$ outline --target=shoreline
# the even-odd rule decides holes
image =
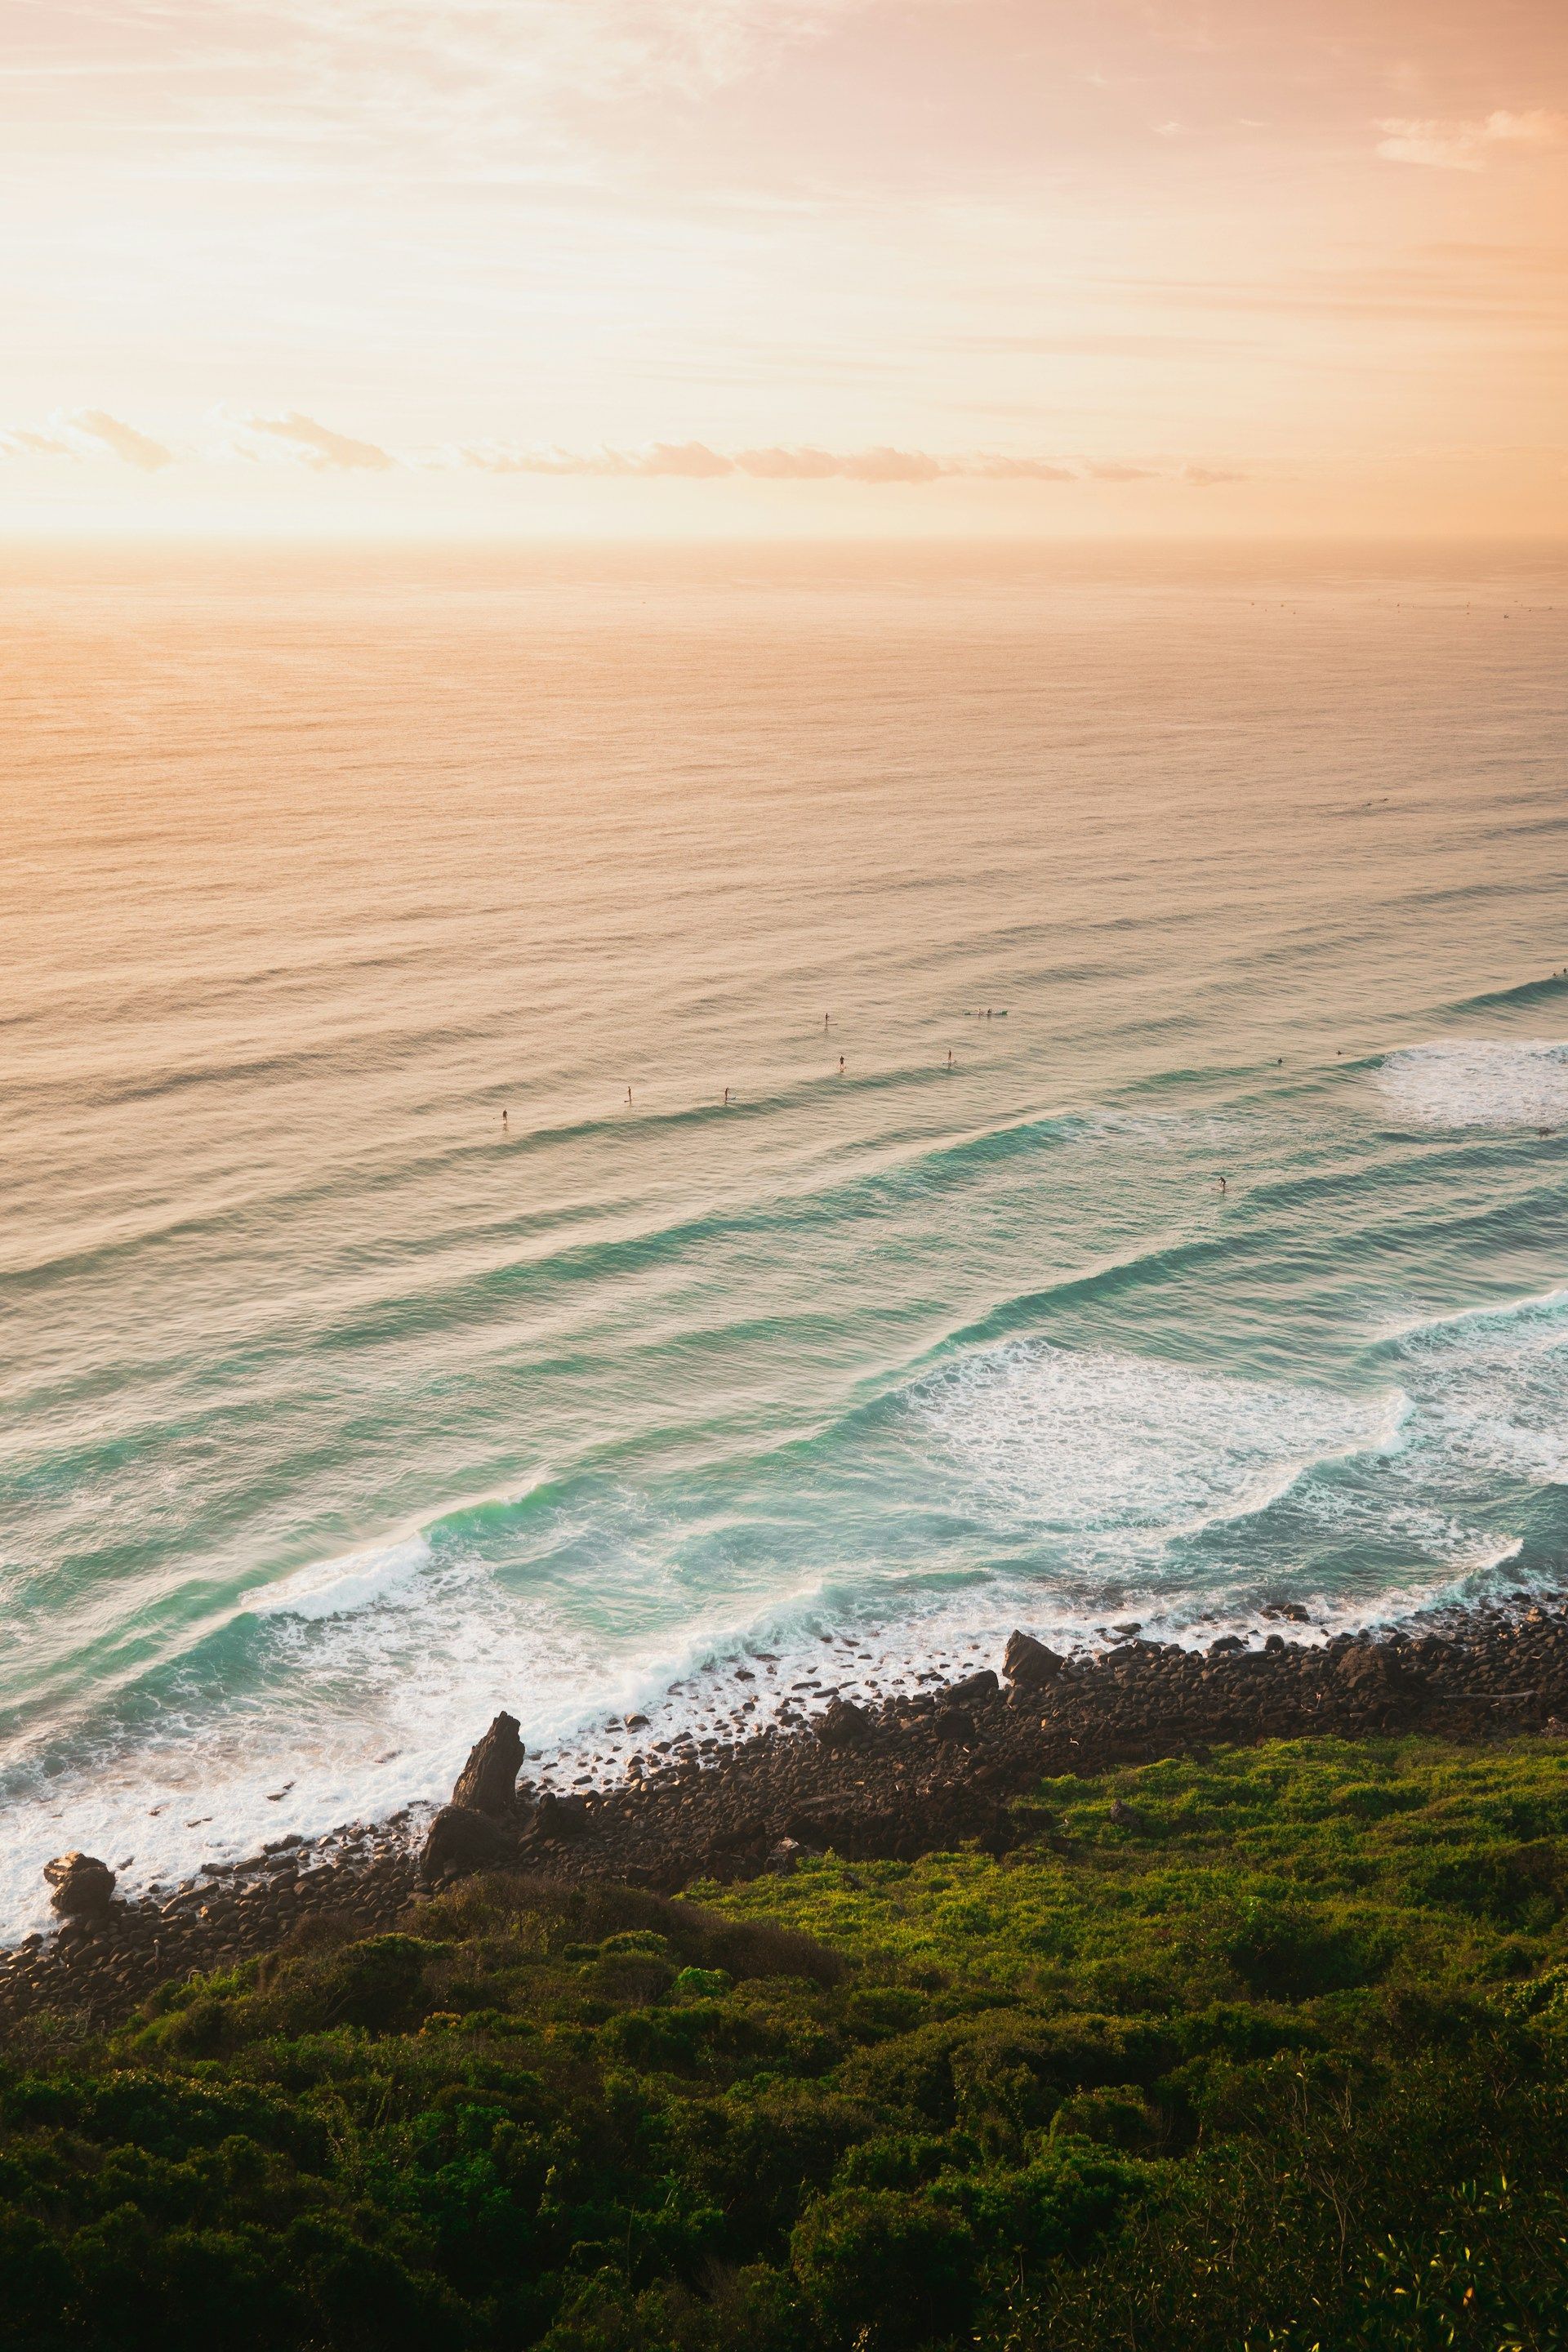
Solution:
[[[1558,1593],[1420,1615],[1381,1633],[1300,1643],[1285,1622],[1257,1649],[1226,1635],[1205,1651],[1133,1638],[1052,1664],[1039,1682],[1003,1681],[1003,1656],[980,1660],[970,1674],[862,1708],[822,1695],[829,1712],[702,1747],[689,1731],[622,1780],[563,1791],[524,1776],[504,1815],[459,1814],[458,1831],[477,1819],[465,1866],[504,1867],[567,1882],[612,1879],[669,1895],[697,1880],[747,1878],[831,1848],[847,1861],[907,1860],[971,1840],[999,1854],[1016,1840],[1007,1805],[1044,1778],[1315,1733],[1354,1737],[1412,1732],[1477,1741],[1531,1731],[1568,1738],[1568,1595]],[[375,1822],[351,1822],[310,1840],[292,1832],[242,1862],[213,1863],[158,1896],[113,1901],[102,1920],[30,1936],[0,1954],[0,2024],[53,2011],[107,2025],[128,2013],[160,1982],[239,1965],[293,1939],[416,1930],[421,1849],[439,1808],[435,1800]]]

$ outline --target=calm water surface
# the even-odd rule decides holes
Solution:
[[[4,1220],[0,1234],[0,1927],[37,1917],[40,1861],[68,1843],[127,1864],[127,1885],[437,1792],[498,1705],[570,1776],[635,1706],[700,1732],[798,1681],[861,1688],[1026,1625],[1091,1641],[1122,1622],[1198,1639],[1294,1599],[1321,1625],[1563,1576],[1568,1525],[1568,570],[1550,558],[1005,556],[731,551],[681,556],[34,559],[6,564],[0,936]]]

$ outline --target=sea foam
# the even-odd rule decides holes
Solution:
[[[1568,1043],[1541,1040],[1515,1041],[1458,1039],[1406,1047],[1385,1057],[1375,1073],[1375,1084],[1399,1114],[1422,1125],[1447,1129],[1538,1127],[1568,1123]]]
[[[1283,1493],[1312,1465],[1393,1443],[1405,1403],[1397,1391],[1348,1396],[1325,1389],[1268,1384],[1125,1353],[1019,1340],[976,1355],[929,1383],[917,1409],[988,1515],[1064,1538],[1070,1549],[1111,1544],[1145,1551],[1155,1542],[1257,1510]]]

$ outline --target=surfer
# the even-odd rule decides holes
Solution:
[[[723,1103],[724,1107],[728,1108],[730,1103],[731,1092],[731,1088],[727,1086],[724,1090],[723,1098]]]
[[[845,1074],[846,1064],[844,1055],[840,1055],[838,1062],[838,1074],[841,1075]]]
[[[951,1047],[947,1053],[946,1062],[949,1068],[952,1067],[954,1058]]]
[[[1217,1179],[1218,1184],[1222,1194],[1227,1192],[1227,1179],[1222,1172]]]

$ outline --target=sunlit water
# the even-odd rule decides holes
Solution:
[[[40,1861],[69,1843],[128,1864],[126,1885],[438,1792],[495,1707],[511,1706],[531,1747],[618,1766],[605,1720],[646,1706],[700,1731],[798,1681],[863,1688],[1027,1626],[1090,1641],[1120,1623],[1195,1639],[1296,1600],[1322,1625],[1559,1577],[1568,1534],[1568,585],[1552,562],[1013,558],[730,553],[702,556],[13,562],[5,589],[4,1455],[0,1469],[0,1925],[40,1916]]]

